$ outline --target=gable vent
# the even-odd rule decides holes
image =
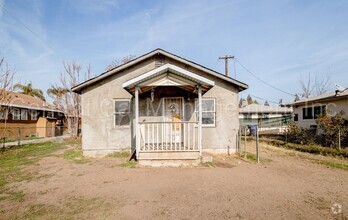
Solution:
[[[155,68],[157,68],[163,65],[164,63],[164,57],[162,56],[156,56],[155,61]]]

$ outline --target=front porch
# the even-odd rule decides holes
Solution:
[[[134,95],[135,119],[135,144],[136,158],[139,160],[198,160],[202,155],[202,95],[214,86],[214,82],[186,70],[170,64],[166,64],[153,70],[124,83],[123,87]],[[149,108],[148,103],[156,105],[158,111],[153,114],[145,112],[144,108]],[[144,100],[147,101],[145,107]]]
[[[186,152],[199,151],[198,144],[198,138],[197,129],[198,123],[196,122],[183,121],[179,122],[170,122],[167,121],[163,122],[140,122],[139,125],[141,139],[140,142],[140,152]]]

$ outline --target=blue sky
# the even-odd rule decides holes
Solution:
[[[44,90],[57,81],[63,69],[62,62],[74,60],[86,66],[91,63],[94,76],[102,73],[107,65],[116,59],[131,54],[139,56],[156,48],[162,48],[168,51],[223,73],[225,63],[217,57],[225,55],[234,55],[242,64],[259,77],[276,87],[291,93],[300,92],[299,79],[307,77],[308,73],[321,76],[329,73],[333,86],[334,82],[348,87],[348,1],[292,1],[278,0],[270,1],[222,0],[206,1],[202,0],[178,1],[171,0],[143,1],[128,0],[124,1],[112,0],[97,1],[87,0],[33,1],[17,0],[0,0],[0,29],[0,56],[4,56],[11,67],[16,70],[16,79],[23,83],[31,81],[35,86]],[[245,98],[249,93],[276,102],[281,98],[286,102],[294,98],[268,86],[257,80],[236,63],[236,79],[249,84],[249,89],[240,95]],[[234,76],[232,63],[230,63],[230,72]]]

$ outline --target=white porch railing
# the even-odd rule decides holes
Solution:
[[[199,151],[198,146],[198,131],[197,126],[198,122],[139,122],[140,138],[140,152],[149,152],[172,151]]]

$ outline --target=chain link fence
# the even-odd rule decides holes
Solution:
[[[237,147],[238,151],[246,157],[246,152],[247,140],[252,140],[256,142],[252,149],[255,149],[257,158],[258,156],[258,148],[260,139],[263,140],[268,139],[280,141],[287,143],[285,144],[292,143],[305,146],[315,145],[327,148],[348,149],[348,128],[346,127],[340,128],[337,132],[333,132],[330,136],[325,135],[320,129],[304,129],[299,132],[298,136],[294,136],[288,132],[289,127],[288,121],[280,124],[273,123],[258,125],[253,124],[249,125],[242,124],[239,129],[238,138],[238,145]]]

